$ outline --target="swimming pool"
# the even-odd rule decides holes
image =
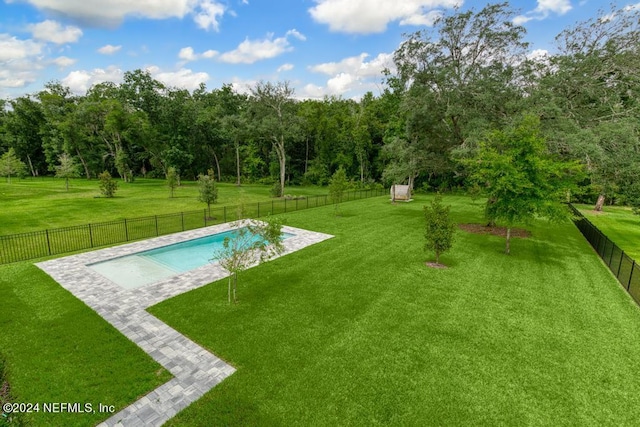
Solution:
[[[222,249],[224,240],[232,237],[239,231],[232,230],[215,234],[136,253],[118,258],[87,265],[91,269],[125,289],[133,289],[148,285],[178,274],[193,270],[213,262],[212,258],[217,250]],[[295,235],[290,233],[283,233],[283,240]],[[259,237],[255,236],[254,240],[258,241]]]

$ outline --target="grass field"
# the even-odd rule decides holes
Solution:
[[[534,223],[531,238],[514,240],[511,257],[503,254],[503,238],[458,232],[454,249],[441,258],[448,270],[433,270],[424,266],[421,207],[428,200],[418,195],[416,202],[392,206],[383,198],[351,202],[343,207],[344,216],[335,218],[328,207],[288,214],[286,224],[333,234],[335,238],[245,272],[241,277],[238,306],[226,305],[224,280],[153,306],[149,311],[238,368],[236,373],[168,423],[173,425],[635,425],[640,414],[640,310],[617,284],[572,224]],[[446,197],[458,222],[481,222],[480,206],[463,197]]]
[[[204,209],[207,205],[198,201],[198,187],[195,181],[183,181],[182,186],[175,189],[174,197],[170,198],[168,188],[163,180],[137,179],[132,183],[119,182],[119,189],[113,198],[99,197],[98,180],[71,179],[70,190],[66,192],[63,180],[51,178],[13,180],[10,185],[4,180],[0,180],[0,235],[19,233],[59,227],[138,217]],[[244,185],[238,188],[233,184],[219,183],[219,200],[214,206],[236,205],[240,201],[247,203],[270,200],[270,187],[263,185]],[[326,188],[316,187],[286,187],[286,193],[293,195],[306,195],[327,194]]]
[[[632,258],[640,262],[640,216],[633,214],[631,208],[619,206],[604,206],[602,213],[594,213],[592,205],[575,205],[588,219]]]
[[[61,402],[91,404],[96,413],[44,413],[41,405],[39,413],[24,414],[23,419],[35,426],[88,426],[108,418],[109,414],[98,412],[98,404],[113,405],[120,410],[171,378],[168,372],[98,315],[34,265],[26,262],[0,266],[0,352],[6,356],[9,365],[10,385],[18,403],[50,403]]]
[[[428,203],[428,196],[416,196],[416,202],[391,206],[385,197],[345,203],[338,218],[330,206],[286,214],[285,224],[333,234],[334,238],[242,273],[239,284],[239,305],[226,304],[226,282],[217,282],[154,306],[151,312],[238,368],[237,372],[171,421],[168,425],[479,425],[635,425],[640,414],[640,356],[640,310],[619,286],[572,224],[533,223],[531,239],[513,239],[511,256],[503,255],[504,239],[458,231],[455,247],[440,260],[452,268],[435,271],[424,266],[422,205]],[[0,349],[8,358],[13,389],[21,402],[52,401],[106,403],[121,408],[168,379],[170,375],[92,311],[29,262],[0,266]],[[33,425],[88,425],[107,418],[109,414],[34,414]],[[444,198],[458,222],[480,222],[482,208],[467,198],[449,196]],[[57,197],[40,199],[42,218],[60,222]],[[118,214],[136,210],[138,197],[125,197]],[[148,184],[146,193],[160,193],[161,186]],[[159,207],[170,199],[164,198],[157,195]]]

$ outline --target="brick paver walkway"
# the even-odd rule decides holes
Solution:
[[[148,313],[146,308],[174,296],[207,284],[226,276],[226,272],[215,263],[145,286],[127,291],[86,266],[90,264],[179,242],[222,232],[233,228],[229,223],[215,226],[168,235],[147,240],[42,262],[37,265],[64,287],[94,310],[140,347],[171,373],[175,377],[103,422],[99,426],[159,426],[200,397],[235,371],[233,367]],[[296,234],[284,241],[284,255],[333,237],[329,235],[290,227],[283,227],[284,232]]]

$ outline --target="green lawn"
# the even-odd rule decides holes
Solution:
[[[44,413],[42,405],[39,413],[28,414],[23,417],[34,426],[84,426],[96,424],[109,417],[108,413],[98,413],[98,404],[113,405],[120,410],[171,378],[170,374],[133,343],[83,303],[77,299],[34,265],[29,263],[16,263],[0,267],[0,352],[7,357],[12,393],[19,403],[52,403],[61,402],[91,404],[96,413],[73,414],[69,413]]]
[[[633,214],[631,208],[619,206],[604,206],[602,213],[594,213],[592,205],[575,205],[588,219],[632,258],[640,262],[640,216]]]
[[[0,180],[0,235],[19,233],[67,226],[138,217],[204,209],[207,205],[198,201],[198,187],[195,181],[183,181],[182,186],[175,189],[174,198],[169,198],[169,190],[164,180],[137,179],[132,183],[119,182],[119,189],[112,199],[100,197],[97,180],[71,179],[70,190],[66,192],[63,180],[52,178],[30,178],[20,180],[15,178],[10,185],[4,180]],[[213,207],[235,205],[241,201],[248,203],[270,200],[270,186],[260,185],[244,185],[238,188],[233,184],[219,183],[219,200]],[[286,187],[286,193],[292,195],[306,195],[327,194],[326,188],[316,187]]]
[[[441,258],[448,270],[434,270],[424,266],[422,207],[429,199],[418,195],[415,202],[391,206],[385,197],[345,203],[342,217],[335,217],[330,206],[286,215],[286,224],[328,233],[337,237],[242,273],[239,285],[239,305],[226,305],[226,282],[220,281],[151,307],[152,313],[238,368],[236,373],[170,421],[169,425],[564,425],[636,425],[640,411],[640,312],[572,224],[533,223],[531,239],[514,239],[511,256],[503,255],[503,238],[459,232],[453,250]],[[480,222],[482,208],[465,197],[444,197],[458,222]]]
[[[620,287],[572,224],[533,223],[531,239],[513,239],[512,256],[503,255],[504,239],[458,231],[454,249],[441,258],[451,269],[435,270],[424,267],[422,206],[431,198],[417,195],[415,202],[392,205],[383,197],[345,203],[338,218],[331,206],[285,214],[286,224],[336,235],[332,239],[241,273],[238,306],[226,304],[226,282],[217,282],[157,305],[149,311],[238,368],[237,372],[171,421],[168,425],[499,425],[635,425],[640,414],[640,310]],[[14,394],[23,402],[82,402],[111,404],[120,409],[167,380],[170,375],[100,317],[29,262],[0,266],[0,351],[7,356]],[[39,414],[29,417],[34,425],[90,425],[107,418],[108,414]],[[444,198],[458,222],[481,222],[481,206],[467,198],[449,196]],[[57,203],[44,200],[43,212]],[[124,209],[136,209],[131,201]]]

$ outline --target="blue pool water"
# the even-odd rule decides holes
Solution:
[[[222,249],[225,238],[232,238],[237,231],[234,230],[182,242],[110,260],[89,265],[90,268],[117,284],[126,289],[132,289],[147,285],[175,275],[195,269],[215,261],[212,259],[216,251]],[[294,236],[293,234],[283,233],[283,239]],[[254,241],[258,240],[259,236],[254,236]]]

